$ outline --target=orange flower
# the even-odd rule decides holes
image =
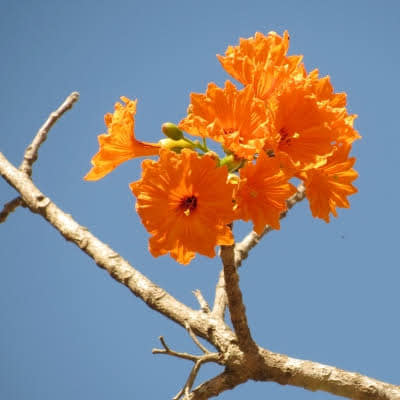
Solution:
[[[206,94],[191,93],[191,103],[188,109],[188,116],[180,122],[179,127],[191,134],[211,138],[219,142],[227,149],[240,158],[250,159],[263,148],[268,131],[267,125],[268,121],[267,111],[263,102],[253,96],[252,86],[248,86],[242,90],[238,90],[231,82],[227,81],[223,90],[211,82],[208,86]]]
[[[342,145],[336,148],[336,150],[324,166],[301,173],[306,189],[306,195],[309,201],[311,211],[313,216],[324,219],[328,223],[330,213],[337,217],[336,207],[347,208],[351,207],[346,196],[356,193],[357,189],[351,184],[358,176],[357,172],[352,168],[355,162],[355,158],[348,158],[351,146]]]
[[[289,36],[287,31],[285,31],[283,37],[272,31],[266,36],[258,32],[252,37],[248,39],[241,39],[238,46],[229,46],[226,51],[225,56],[217,55],[217,56],[223,67],[228,73],[244,85],[252,84],[257,97],[265,100],[275,91],[277,90],[293,76],[297,74],[302,74],[304,69],[301,63],[302,56],[286,56],[289,45]]]
[[[246,221],[252,220],[254,224],[254,230],[257,234],[261,233],[267,224],[276,229],[280,229],[280,214],[287,209],[286,201],[290,196],[296,192],[296,188],[288,182],[289,176],[280,167],[280,163],[278,159],[274,157],[268,157],[263,151],[258,158],[255,164],[249,163],[240,170],[240,181],[238,190],[236,194],[237,208],[237,217]]]
[[[194,257],[196,252],[211,257],[215,256],[215,245],[231,245],[234,239],[231,230],[227,225],[233,220],[232,201],[233,184],[227,183],[227,167],[216,167],[216,161],[212,156],[207,154],[202,157],[192,150],[184,149],[179,155],[166,149],[161,149],[159,161],[144,160],[142,164],[142,178],[138,181],[131,183],[130,187],[133,193],[137,198],[136,209],[146,229],[152,236],[149,241],[149,249],[154,258],[168,253],[181,264],[188,264]]]
[[[155,155],[158,154],[160,146],[157,144],[142,142],[135,139],[134,132],[134,126],[137,100],[133,101],[125,97],[120,98],[125,104],[115,103],[115,110],[113,114],[109,113],[105,115],[105,123],[108,129],[108,133],[99,135],[98,137],[99,145],[99,151],[91,160],[93,167],[84,178],[86,180],[99,180],[109,173],[122,163],[136,157]]]
[[[325,163],[326,159],[334,150],[334,145],[341,141],[346,141],[350,142],[361,136],[352,128],[352,123],[355,116],[349,116],[345,108],[346,100],[345,95],[334,93],[328,78],[318,79],[318,71],[314,71],[305,78],[294,80],[278,95],[273,97],[265,104],[272,109],[271,127],[273,140],[268,141],[265,148],[271,149],[275,152],[283,152],[287,153],[299,169],[311,168]]]

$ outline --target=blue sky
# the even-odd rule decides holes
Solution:
[[[330,75],[336,91],[347,91],[350,112],[360,115],[355,124],[364,139],[354,144],[359,193],[351,198],[351,209],[339,211],[339,218],[329,223],[312,219],[307,203],[296,206],[282,225],[282,229],[267,236],[252,253],[241,270],[241,284],[253,335],[259,344],[271,350],[356,371],[392,383],[400,384],[399,318],[398,205],[398,121],[400,9],[398,1],[281,1],[146,1],[2,1],[0,20],[1,73],[0,110],[1,119],[0,150],[13,162],[19,165],[23,152],[46,117],[74,90],[81,92],[80,102],[55,125],[41,151],[32,176],[40,189],[65,210],[130,261],[138,269],[189,306],[198,307],[191,291],[198,288],[211,300],[220,267],[218,259],[199,257],[187,268],[166,257],[153,259],[147,250],[147,234],[134,211],[134,200],[127,185],[141,176],[139,159],[125,164],[98,183],[81,180],[90,167],[90,159],[97,150],[97,135],[105,131],[103,116],[122,95],[138,99],[136,134],[140,140],[159,141],[161,124],[166,121],[178,122],[185,114],[191,92],[203,92],[210,80],[221,86],[228,77],[214,57],[242,37],[250,37],[257,31],[289,31],[291,38],[290,54],[303,54],[307,70],[319,68],[321,75]],[[176,350],[197,352],[184,330],[146,307],[35,214],[19,208],[0,229],[0,398],[9,400],[170,398],[179,391],[189,372],[188,362],[150,354],[160,335]],[[337,398],[321,392],[313,393],[272,383],[249,383],[221,395],[221,399],[261,398],[332,399]],[[0,205],[16,194],[4,181],[0,181]],[[218,368],[209,366],[202,371],[197,383],[215,374]],[[239,239],[251,226],[242,224],[237,232]]]

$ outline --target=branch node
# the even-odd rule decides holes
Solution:
[[[171,351],[170,350],[165,341],[163,337],[164,336],[159,336],[159,339],[162,345],[167,352]]]
[[[205,348],[198,340],[191,328],[189,324],[186,321],[185,327],[192,339],[196,344],[203,352],[205,354],[199,355],[194,355],[186,353],[178,352],[170,349],[167,345],[162,335],[159,339],[164,349],[153,349],[152,352],[154,354],[165,354],[192,361],[194,364],[186,381],[183,387],[173,399],[178,400],[184,396],[187,398],[189,397],[191,389],[202,364],[209,362],[214,362],[220,364],[222,363],[222,358],[221,354],[217,353],[212,353]]]

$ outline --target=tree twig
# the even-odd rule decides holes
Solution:
[[[264,236],[273,230],[268,224],[260,235],[253,231],[248,234],[243,240],[235,245],[235,264],[238,268],[244,259],[246,259],[251,249],[255,247]],[[287,200],[287,210],[280,214],[280,220],[286,217],[289,210],[296,204],[301,201],[305,198],[305,188],[303,184],[300,184],[297,188],[297,192]]]
[[[197,289],[193,291],[192,292],[196,298],[199,303],[201,310],[205,313],[210,313],[210,308],[207,302],[204,298],[200,290],[198,289]]]
[[[38,151],[41,145],[46,139],[48,133],[52,127],[63,114],[70,109],[79,98],[79,92],[72,92],[65,100],[62,104],[56,111],[52,112],[46,121],[38,131],[32,142],[25,151],[24,156],[19,169],[31,177],[33,163],[38,159]],[[0,223],[5,222],[9,214],[13,212],[19,206],[23,205],[23,201],[19,196],[11,201],[5,204],[3,208],[0,212]]]
[[[189,375],[183,387],[173,399],[178,400],[183,396],[187,397],[191,389],[202,364],[209,362],[221,363],[221,356],[217,353],[212,353],[207,350],[198,340],[191,329],[189,325],[185,324],[189,334],[198,347],[203,351],[204,355],[194,355],[186,353],[178,352],[171,350],[167,344],[162,336],[158,337],[164,349],[153,349],[152,352],[154,354],[164,354],[188,360],[193,361],[194,365],[191,370]]]
[[[3,208],[0,212],[0,223],[1,223],[5,222],[10,213],[11,213],[19,206],[23,204],[22,198],[18,196],[12,200],[6,203]]]
[[[30,176],[32,175],[32,169],[33,163],[37,160],[38,156],[38,151],[41,145],[46,139],[48,133],[52,127],[63,114],[70,109],[79,98],[79,92],[74,92],[69,95],[58,109],[50,114],[48,118],[38,131],[35,137],[32,142],[25,151],[23,160],[19,168],[23,172]]]
[[[173,399],[174,400],[179,400],[184,394],[186,399],[189,397],[189,393],[192,387],[202,364],[209,362],[219,362],[219,357],[217,353],[208,353],[210,354],[205,354],[199,357],[192,368],[185,384],[183,387]]]
[[[204,354],[211,354],[211,352],[204,346],[201,343],[197,338],[193,332],[189,324],[187,323],[186,322],[185,326],[190,336],[194,342]]]
[[[224,270],[222,269],[220,273],[218,281],[216,286],[214,303],[212,313],[215,317],[224,320],[226,307],[227,305],[227,299],[225,289],[225,285]]]
[[[194,355],[187,353],[181,352],[177,352],[173,350],[170,349],[167,345],[163,336],[160,336],[159,339],[164,349],[153,349],[152,352],[154,354],[163,354],[172,356],[188,360],[195,362],[198,360],[199,356]]]

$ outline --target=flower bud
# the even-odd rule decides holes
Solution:
[[[182,140],[175,140],[168,138],[164,139],[160,139],[159,144],[162,148],[166,148],[170,150],[174,151],[178,153],[184,148],[191,148],[191,150],[194,146],[195,145],[191,143],[181,139]]]
[[[238,159],[232,154],[230,154],[221,159],[219,165],[221,166],[226,165],[229,171],[234,171],[238,169],[243,166],[243,161],[242,159]]]
[[[176,141],[181,139],[183,138],[183,134],[181,130],[174,124],[170,122],[167,122],[162,125],[162,132],[169,138]]]

